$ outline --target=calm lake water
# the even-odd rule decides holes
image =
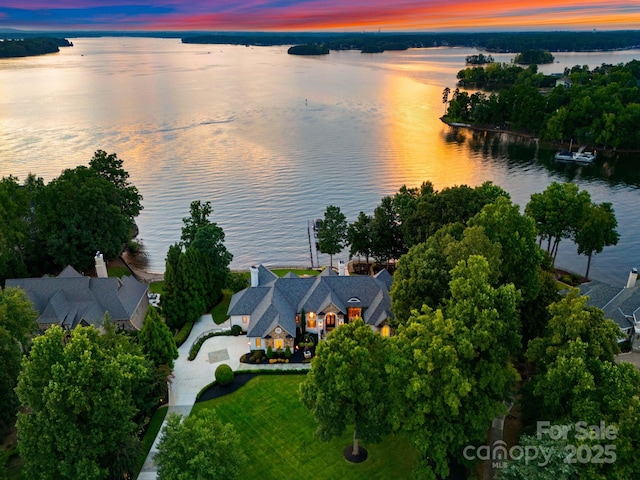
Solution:
[[[347,51],[320,57],[289,56],[286,47],[255,47],[181,44],[177,39],[124,38],[76,38],[73,46],[56,54],[33,58],[0,60],[0,177],[12,174],[22,180],[30,171],[49,181],[65,169],[88,163],[96,149],[118,154],[144,198],[144,210],[137,220],[150,271],[163,271],[167,247],[179,239],[182,222],[192,200],[212,201],[213,219],[225,230],[227,247],[235,256],[231,267],[240,269],[256,263],[298,265],[310,264],[306,220],[322,216],[327,205],[338,205],[351,222],[361,210],[371,214],[383,195],[393,194],[401,185],[416,186],[429,179],[437,189],[462,184],[473,186],[489,180],[503,187],[523,209],[532,193],[543,191],[552,181],[571,181],[590,192],[594,201],[612,201],[619,222],[620,244],[593,258],[591,277],[618,284],[625,283],[629,269],[640,265],[639,218],[640,156],[601,158],[592,167],[556,166],[552,152],[525,141],[510,141],[505,135],[484,135],[453,129],[441,123],[443,87],[455,87],[455,76],[473,50],[458,48],[421,49],[370,55]],[[597,54],[556,54],[558,63],[541,67],[541,72],[561,72],[565,66],[626,62],[640,57],[640,50]],[[575,254],[575,246],[564,240],[557,264],[584,273],[586,258]],[[512,55],[494,55],[498,61],[509,61]],[[333,260],[348,258],[347,250]]]

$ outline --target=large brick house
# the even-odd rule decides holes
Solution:
[[[391,313],[389,291],[392,281],[391,275],[384,269],[375,276],[345,276],[343,264],[339,274],[328,268],[316,277],[300,277],[290,273],[280,278],[262,265],[251,267],[251,283],[249,287],[233,295],[228,309],[231,325],[239,325],[249,338],[250,350],[266,349],[270,346],[273,350],[289,347],[293,349],[295,337],[302,327],[303,315],[306,331],[316,333],[321,338],[338,326],[360,316],[373,329],[387,336],[391,334],[389,323]]]

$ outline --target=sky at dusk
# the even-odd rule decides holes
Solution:
[[[48,30],[172,30],[249,31],[461,31],[608,30],[638,29],[640,25],[640,0],[392,0],[0,0],[0,28]]]

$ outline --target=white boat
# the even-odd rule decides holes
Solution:
[[[579,148],[578,152],[572,152],[569,150],[563,150],[559,151],[555,154],[555,158],[557,161],[574,162],[584,164],[590,164],[595,160],[596,156],[593,152],[585,151],[584,152],[585,146]]]

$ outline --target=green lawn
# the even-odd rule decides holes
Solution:
[[[107,268],[108,276],[111,277],[116,277],[120,278],[123,276],[131,276],[131,272],[126,266],[116,265],[114,266],[110,266]]]
[[[271,271],[280,277],[284,277],[287,273],[291,272],[299,276],[307,275],[312,276],[317,276],[320,272],[317,270],[307,269],[301,270],[303,269],[275,269]]]
[[[159,408],[154,412],[144,436],[141,442],[140,455],[137,462],[134,478],[136,478],[142,468],[156,437],[159,432],[168,410],[166,405]]]
[[[223,297],[221,301],[212,309],[211,313],[214,323],[218,325],[226,321],[227,317],[227,312],[230,302],[233,293],[229,290],[225,289],[223,291]]]
[[[298,399],[298,386],[305,375],[262,375],[254,378],[236,392],[220,398],[196,404],[191,414],[197,415],[200,410],[214,408],[222,420],[233,424],[241,438],[248,460],[239,477],[245,479],[276,480],[300,479],[331,480],[409,479],[415,464],[416,454],[409,442],[402,437],[390,436],[378,445],[360,444],[367,448],[369,455],[365,463],[353,464],[344,459],[343,450],[352,440],[352,430],[326,444],[313,436],[316,425],[311,415]]]
[[[149,292],[152,293],[156,293],[163,294],[164,284],[164,280],[156,282],[154,282],[150,283],[149,288]]]

